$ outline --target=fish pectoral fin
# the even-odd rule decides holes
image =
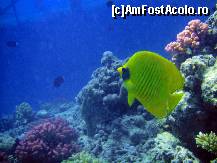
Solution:
[[[172,112],[175,108],[179,102],[182,98],[184,94],[183,92],[176,92],[172,94],[171,94],[168,100],[168,114]]]
[[[135,99],[135,96],[132,94],[128,93],[128,105],[131,106],[132,106],[133,103]]]
[[[127,80],[124,82],[124,87],[129,91],[127,92],[131,91],[130,92],[134,91],[134,85],[131,80]]]

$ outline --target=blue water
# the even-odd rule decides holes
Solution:
[[[17,19],[12,8],[0,16],[0,68],[1,72],[0,97],[0,103],[1,113],[8,113],[14,110],[15,106],[24,101],[29,102],[35,110],[41,104],[47,102],[56,102],[64,100],[73,100],[76,95],[83,86],[89,81],[91,74],[96,68],[100,66],[100,60],[103,52],[109,50],[113,52],[118,57],[123,59],[140,50],[148,50],[157,52],[166,57],[171,58],[164,50],[166,44],[176,39],[177,32],[182,31],[187,22],[196,17],[177,16],[179,17],[165,16],[129,17],[125,20],[119,18],[115,20],[111,16],[111,8],[107,7],[105,0],[75,0],[70,3],[70,0],[18,0],[14,7],[16,7]],[[147,1],[143,0],[137,2],[125,0],[114,0],[115,5],[128,4],[135,5],[148,4],[154,6],[164,4],[169,4],[177,6],[181,6],[187,4],[193,6],[201,6],[214,7],[215,0],[178,0],[170,2],[163,0],[151,0]],[[53,88],[53,81],[55,77],[63,74],[65,80],[64,84],[58,88]],[[17,41],[19,45],[13,48],[6,46],[6,41]],[[10,4],[10,0],[0,1],[1,10]],[[208,17],[198,17],[204,21]]]

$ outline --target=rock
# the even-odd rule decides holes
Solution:
[[[39,110],[36,114],[36,118],[41,119],[42,118],[46,118],[50,117],[50,115],[48,111],[46,110]]]
[[[135,145],[137,145],[143,141],[145,141],[146,140],[148,136],[146,132],[143,130],[139,129],[136,129],[132,130],[130,134],[130,138],[131,142]]]

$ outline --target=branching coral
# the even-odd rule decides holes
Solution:
[[[26,133],[25,139],[21,141],[17,147],[15,152],[17,157],[21,162],[25,163],[29,162],[54,163],[59,162],[68,157],[73,153],[77,151],[78,147],[75,142],[77,138],[77,136],[74,129],[70,128],[67,122],[61,119],[55,119],[53,120],[48,120],[43,123],[36,126],[33,129]]]
[[[3,163],[9,163],[7,154],[4,152],[0,151],[0,162]]]
[[[216,155],[217,155],[217,135],[213,132],[212,131],[208,134],[209,133],[205,133],[199,132],[199,133],[196,137],[195,139],[196,141],[197,146],[202,148]]]
[[[165,48],[166,51],[172,54],[173,58],[171,59],[176,63],[181,61],[184,61],[187,57],[188,56],[192,56],[195,52],[196,54],[197,50],[203,47],[202,45],[203,45],[205,38],[208,33],[208,26],[207,24],[200,21],[201,20],[196,19],[189,22],[185,29],[177,35],[177,40],[174,42],[169,43]],[[187,54],[187,56],[185,55],[179,55],[182,54]]]
[[[199,48],[200,45],[204,38],[204,37],[208,32],[208,25],[205,23],[203,23],[199,20],[193,20],[191,21],[190,21],[183,31],[178,34],[176,42],[172,42],[168,44],[165,48],[165,50],[171,53],[185,53],[187,52],[187,48],[191,48],[192,51],[195,48]]]

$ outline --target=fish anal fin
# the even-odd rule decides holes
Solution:
[[[171,94],[168,100],[168,114],[172,112],[175,108],[179,102],[182,98],[184,94],[183,92],[176,92],[172,94]]]
[[[147,103],[145,100],[142,99],[138,101],[140,101],[140,102],[148,112],[149,112],[154,116],[157,118],[163,118],[167,116],[167,112],[166,108],[167,106],[165,102],[160,102],[156,104]]]
[[[135,99],[135,96],[132,94],[128,93],[128,105],[131,106],[132,106],[133,103]]]

